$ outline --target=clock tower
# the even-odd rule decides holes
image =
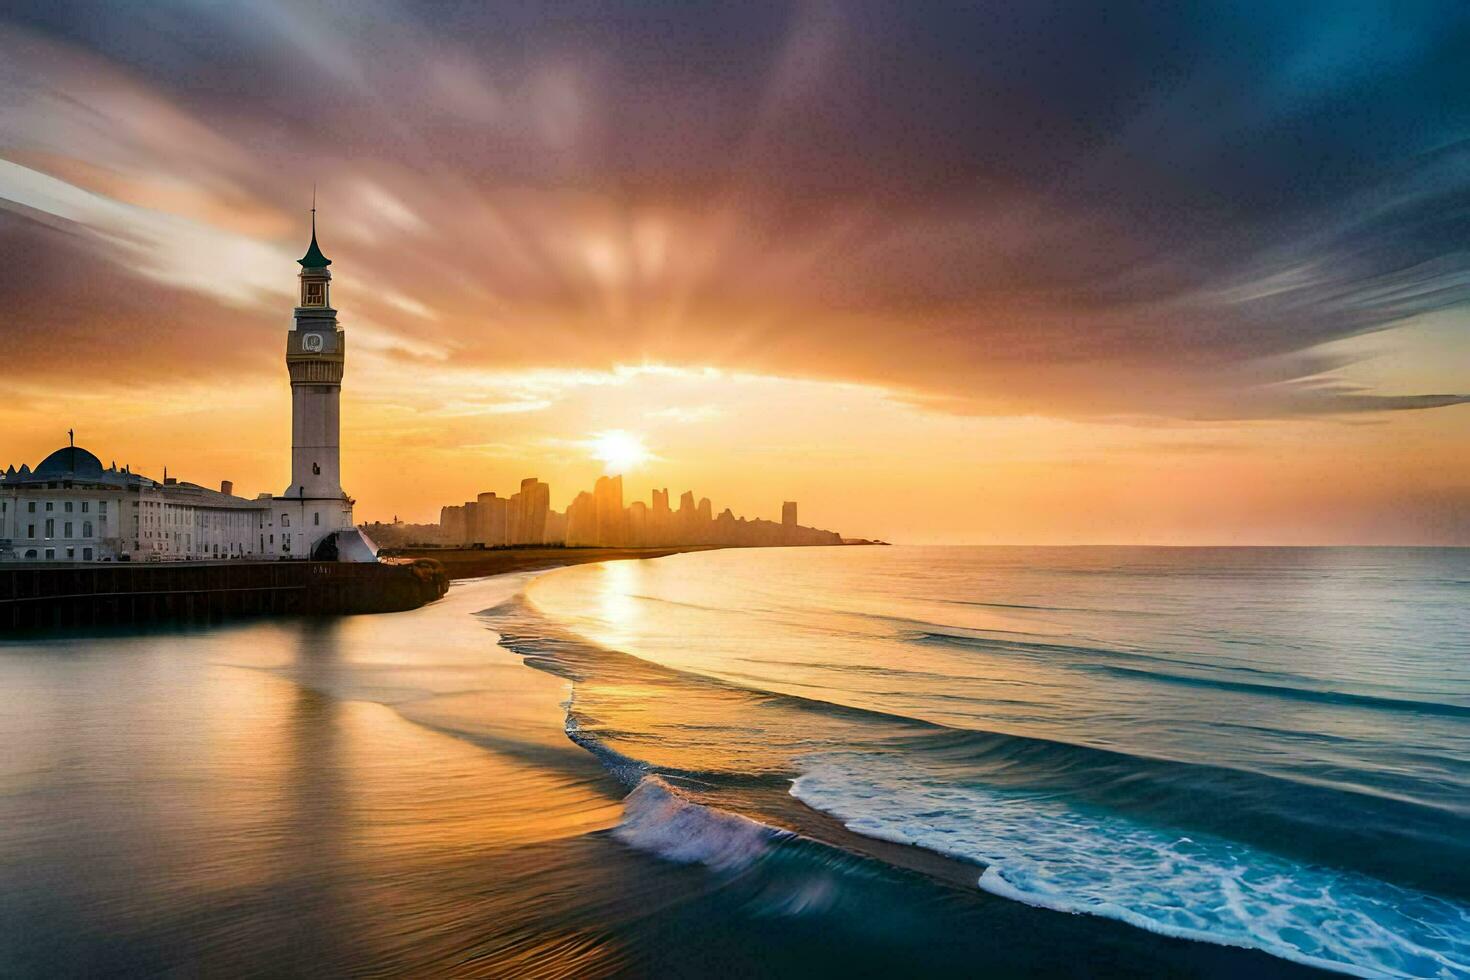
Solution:
[[[311,557],[319,543],[334,532],[353,528],[351,501],[340,486],[340,391],[345,359],[345,339],[330,301],[331,261],[321,251],[317,241],[313,206],[311,243],[299,264],[299,300],[286,341],[286,360],[292,392],[292,445],[291,484],[275,502],[275,533],[279,535],[278,552],[287,557]]]

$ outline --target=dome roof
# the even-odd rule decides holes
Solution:
[[[68,476],[77,477],[100,477],[103,473],[103,468],[98,457],[79,447],[69,446],[57,450],[46,457],[33,471],[33,476],[47,478]]]

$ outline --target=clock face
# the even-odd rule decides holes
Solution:
[[[319,352],[323,350],[324,341],[322,335],[318,333],[306,333],[302,339],[302,349],[307,352]]]

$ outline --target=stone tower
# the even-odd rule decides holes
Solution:
[[[314,206],[312,210],[312,238],[306,254],[299,261],[300,296],[286,344],[286,360],[292,392],[292,441],[291,484],[277,500],[277,525],[282,534],[282,552],[295,557],[310,557],[319,541],[334,531],[352,528],[352,503],[340,485],[340,392],[345,360],[345,339],[330,301],[331,260],[325,257],[317,243]]]

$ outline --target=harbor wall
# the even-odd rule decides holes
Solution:
[[[120,563],[0,565],[0,635],[7,631],[169,621],[210,622],[242,616],[275,615],[325,615],[399,611],[415,608],[444,595],[449,580],[442,564],[429,559],[406,559],[374,563],[345,563],[300,561]]]

